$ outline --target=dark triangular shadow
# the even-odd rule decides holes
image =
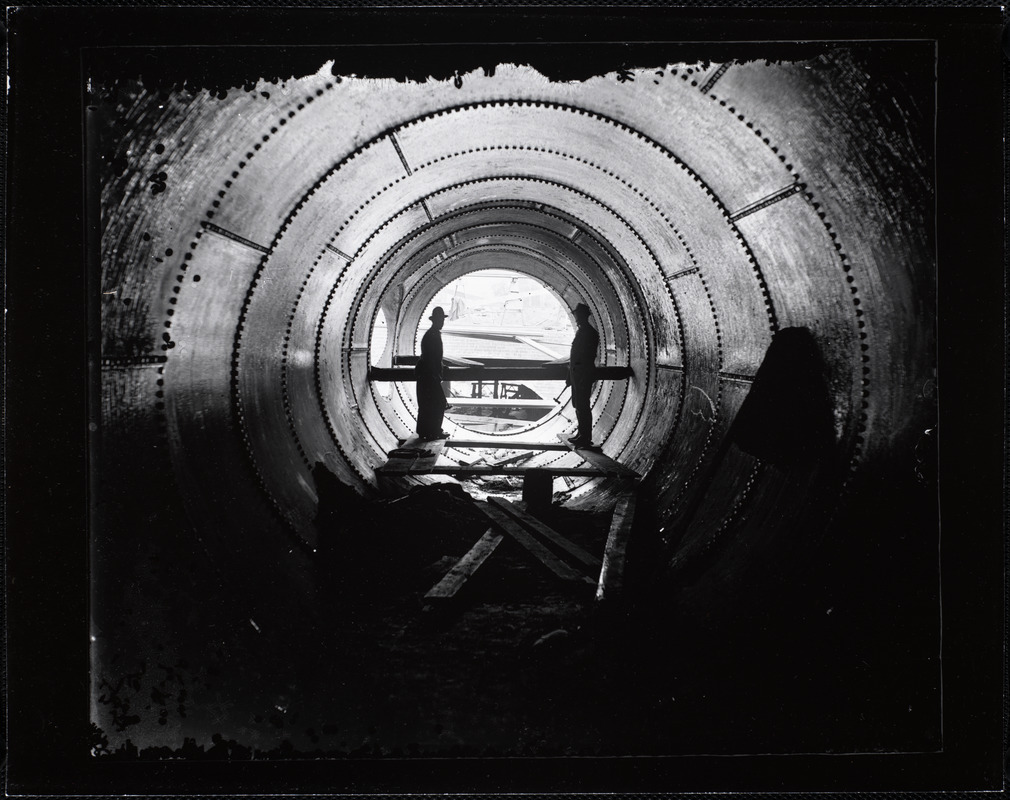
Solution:
[[[827,476],[834,464],[835,449],[834,414],[827,378],[827,369],[816,340],[808,328],[790,327],[776,332],[755,377],[750,390],[719,446],[697,478],[689,499],[670,523],[669,542],[674,545],[683,540],[689,530],[732,446],[784,472],[805,474],[809,479],[805,485]]]
[[[825,364],[814,336],[806,327],[794,327],[780,330],[775,334],[750,390],[730,428],[728,439],[753,456],[784,469],[828,463],[834,451],[835,441],[832,403],[827,381]]]

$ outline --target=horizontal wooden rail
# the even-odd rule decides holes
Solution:
[[[391,459],[384,464],[375,468],[376,474],[384,475],[410,474],[415,475],[422,474],[449,475],[459,477],[476,477],[490,475],[508,475],[523,477],[534,471],[549,474],[553,476],[588,477],[627,477],[625,472],[591,467],[565,467],[552,465],[543,467],[511,466],[500,466],[485,464],[464,465],[442,464],[427,466],[420,460],[413,462],[408,459]]]
[[[512,398],[490,398],[482,397],[476,398],[452,397],[447,399],[450,406],[459,408],[468,407],[524,408],[554,408],[557,404],[554,400],[547,398],[534,399]]]
[[[503,440],[482,440],[448,439],[445,447],[461,449],[494,449],[548,451],[559,451],[572,450],[567,446],[556,442],[550,443]]]
[[[461,367],[448,366],[443,368],[442,380],[451,382],[462,381],[528,381],[532,380],[547,381],[564,381],[568,376],[568,368],[564,365],[545,365],[532,367],[471,367],[467,366]],[[368,379],[372,381],[407,381],[412,382],[417,379],[414,370],[408,367],[370,367],[368,371]],[[632,368],[625,366],[602,366],[595,369],[595,380],[618,380],[630,378],[633,374]]]

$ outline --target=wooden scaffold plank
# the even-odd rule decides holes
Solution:
[[[597,601],[614,601],[623,592],[626,550],[634,517],[636,498],[634,494],[627,494],[620,497],[615,507],[612,519],[598,584],[596,596]]]
[[[489,497],[487,502],[498,507],[529,529],[538,534],[564,551],[586,566],[594,570],[594,574],[602,567],[601,559],[588,552],[517,506],[501,498]]]
[[[455,596],[465,583],[490,556],[495,550],[503,539],[503,534],[499,533],[493,529],[488,529],[469,551],[452,567],[440,581],[427,592],[424,599],[428,601],[443,601],[448,600]]]
[[[611,476],[637,478],[641,477],[638,472],[604,454],[600,450],[574,447],[564,434],[559,434],[558,438],[561,443],[566,445],[586,461],[591,464],[602,473]]]
[[[478,503],[478,507],[485,513],[498,528],[508,534],[526,549],[543,565],[558,577],[567,581],[593,582],[592,580],[576,571],[558,558],[515,521],[497,507],[486,503]]]

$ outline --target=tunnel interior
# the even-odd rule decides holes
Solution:
[[[934,257],[932,175],[932,51],[927,43],[828,46],[795,59],[649,63],[576,81],[551,80],[531,65],[504,63],[425,82],[334,74],[325,63],[317,74],[217,93],[154,89],[131,77],[100,83],[90,108],[90,145],[100,155],[102,360],[98,449],[103,494],[93,544],[99,596],[134,568],[106,555],[131,526],[170,527],[172,541],[229,587],[230,602],[256,607],[254,629],[320,615],[318,555],[332,545],[319,528],[319,464],[365,504],[431,484],[423,475],[381,486],[374,470],[415,427],[417,403],[408,384],[372,382],[368,370],[414,354],[434,299],[453,282],[489,269],[535,278],[568,309],[585,302],[600,333],[599,365],[631,367],[628,379],[600,381],[593,396],[593,435],[606,455],[640,473],[641,514],[632,539],[644,604],[689,619],[679,634],[726,623],[767,584],[808,587],[866,557],[879,579],[908,566],[908,584],[932,610],[935,488],[915,474],[923,431],[935,425]],[[575,515],[609,514],[622,485],[603,476],[554,484],[556,507]],[[933,737],[933,629],[926,621],[914,647],[916,679],[916,735]],[[576,430],[571,400],[564,400],[533,423],[491,435],[502,445],[553,441]],[[113,601],[104,601],[94,615],[99,664],[114,674],[113,653],[130,651],[131,636],[118,631]],[[908,513],[922,523],[913,558],[885,528]],[[577,466],[578,453],[551,451],[532,456],[530,468]],[[151,742],[188,730],[184,721],[152,728]],[[165,630],[177,630],[182,617],[165,614]],[[448,443],[446,458],[471,458]],[[137,510],[137,493],[158,503]]]

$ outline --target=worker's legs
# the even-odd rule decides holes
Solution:
[[[418,380],[417,385],[418,414],[417,423],[417,432],[420,437],[429,439],[438,438],[442,430],[442,426],[446,404],[445,396],[440,383]]]
[[[592,442],[592,416],[590,402],[593,382],[576,381],[572,385],[572,400],[578,424],[578,441],[586,443]]]

